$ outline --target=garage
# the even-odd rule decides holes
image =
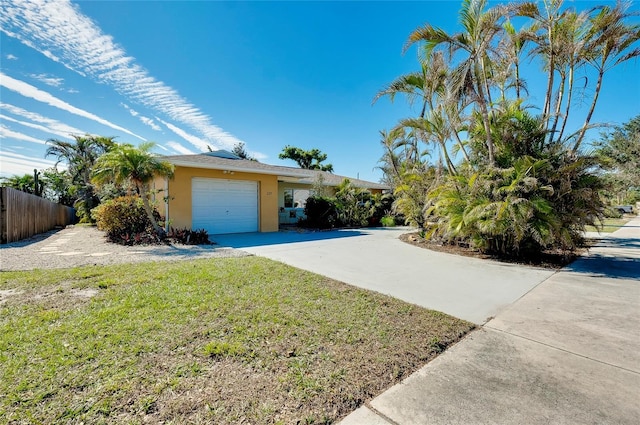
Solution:
[[[209,234],[219,234],[236,233],[257,232],[259,228],[258,211],[258,182],[254,181],[205,178],[192,178],[192,229],[206,229]]]

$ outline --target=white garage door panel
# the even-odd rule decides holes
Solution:
[[[204,228],[211,234],[254,232],[258,231],[258,184],[254,181],[228,180],[200,178],[192,178],[192,229],[199,229]]]

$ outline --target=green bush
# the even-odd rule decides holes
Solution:
[[[339,222],[342,226],[353,227],[359,227],[366,226],[372,216],[373,208],[372,210],[371,194],[367,191],[357,187],[352,184],[349,179],[344,179],[342,183],[337,186],[336,196],[335,200]]]
[[[327,229],[335,227],[338,223],[338,213],[335,201],[329,198],[312,196],[307,199],[304,211],[307,218],[301,221],[300,225],[306,227],[322,229]]]
[[[617,209],[610,206],[609,206],[604,209],[604,217],[609,218],[613,218],[618,219],[623,217],[623,214]]]
[[[395,225],[395,218],[391,216],[383,216],[380,221],[383,227],[394,227]]]
[[[446,243],[470,246],[484,252],[515,256],[534,255],[545,249],[558,249],[564,251],[572,251],[583,243],[583,231],[586,225],[593,225],[602,215],[602,204],[598,192],[602,185],[597,176],[590,173],[593,163],[589,157],[571,158],[560,153],[541,160],[525,156],[514,161],[513,166],[508,168],[494,168],[485,173],[473,172],[451,176],[427,195],[433,204],[426,212],[428,223],[426,236]]]
[[[109,240],[113,242],[128,245],[155,242],[157,238],[154,233],[153,228],[147,215],[144,209],[143,203],[141,198],[136,196],[124,196],[105,202],[92,210],[92,216],[96,221],[98,229],[105,231]],[[160,220],[160,214],[154,209],[154,215],[156,220]]]

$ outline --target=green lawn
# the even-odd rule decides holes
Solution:
[[[606,218],[603,223],[601,230],[593,226],[587,226],[586,231],[594,232],[609,233],[614,232],[620,228],[629,221],[629,219],[623,218],[618,219],[612,218]]]
[[[355,288],[260,257],[237,258],[24,272],[2,272],[0,276],[0,417],[5,422],[34,423],[241,423],[332,423],[413,371],[471,330],[474,325],[437,312],[426,310],[389,297]]]

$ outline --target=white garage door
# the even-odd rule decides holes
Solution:
[[[254,232],[258,231],[258,184],[254,181],[230,180],[203,178],[192,178],[192,229],[206,229],[209,234],[216,234]]]

